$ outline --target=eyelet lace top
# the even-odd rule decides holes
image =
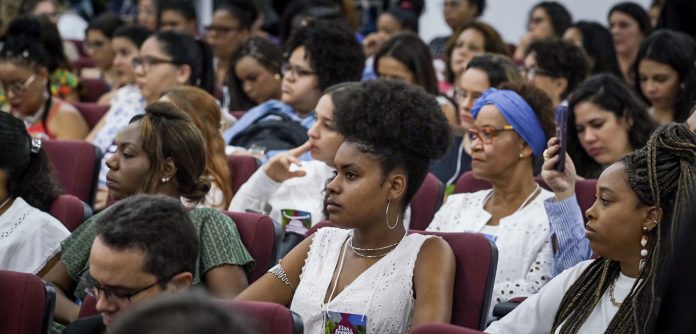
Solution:
[[[328,309],[329,311],[367,315],[367,333],[404,333],[409,329],[414,305],[413,286],[413,277],[416,260],[423,242],[431,236],[412,234],[405,237],[395,249],[368,268],[331,300],[328,304],[324,306],[324,299],[328,290],[345,241],[354,233],[350,230],[326,227],[319,230],[314,234],[312,243],[300,276],[300,282],[293,299],[290,308],[301,316],[304,322],[305,333],[323,333],[323,312]]]

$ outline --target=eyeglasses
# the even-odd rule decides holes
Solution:
[[[478,138],[484,144],[491,144],[493,140],[498,134],[498,133],[503,131],[514,130],[513,126],[509,125],[506,125],[501,128],[497,128],[486,126],[477,129],[475,128],[469,129],[468,132],[469,137],[472,142]]]
[[[134,57],[132,60],[132,65],[135,70],[142,65],[144,71],[147,72],[151,66],[155,65],[164,64],[181,65],[181,63],[176,61],[145,56],[146,57]]]
[[[241,29],[238,27],[229,27],[213,25],[212,24],[210,25],[204,26],[204,30],[208,33],[212,33],[219,34],[224,35],[222,34],[227,34],[233,31],[237,31]]]
[[[36,74],[32,75],[28,78],[28,79],[23,82],[14,82],[8,85],[7,86],[3,84],[3,86],[4,90],[8,92],[10,91],[18,95],[22,94],[34,81],[36,78]]]
[[[145,287],[130,291],[120,291],[113,289],[103,287],[97,282],[93,280],[89,279],[82,279],[83,283],[87,286],[84,290],[86,294],[95,298],[96,299],[103,295],[105,298],[111,302],[118,303],[130,303],[131,299],[137,295],[161,283],[157,281],[152,284]]]
[[[526,77],[529,80],[533,80],[537,75],[541,75],[556,78],[561,77],[558,74],[553,72],[541,69],[536,67],[531,67],[521,66],[518,68],[522,76]]]
[[[310,76],[315,74],[315,72],[307,69],[304,69],[298,66],[293,66],[287,63],[281,67],[281,71],[283,75],[284,76],[288,74],[292,74],[295,78]]]

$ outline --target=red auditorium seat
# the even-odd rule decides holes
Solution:
[[[447,324],[426,324],[418,326],[409,332],[411,334],[479,334],[479,333],[483,334],[483,332],[463,327]]]
[[[37,333],[50,334],[54,307],[56,298],[53,286],[44,282],[36,276],[31,274],[0,270],[0,333],[32,334]]]
[[[413,230],[425,230],[442,204],[444,193],[444,185],[433,175],[428,173],[423,183],[419,189],[415,194],[410,204],[411,210],[411,218],[409,228]]]
[[[81,78],[80,101],[92,103],[97,102],[99,98],[110,90],[110,87],[104,80],[96,78]]]
[[[49,213],[58,220],[59,220],[71,233],[92,215],[92,209],[78,198],[72,195],[63,194],[58,196],[53,202]]]
[[[304,330],[303,322],[298,314],[281,305],[265,302],[218,300],[218,302],[236,315],[241,315],[251,326],[255,328],[258,334],[302,334]]]
[[[94,202],[94,197],[96,192],[99,169],[102,155],[99,149],[88,142],[80,141],[47,140],[42,143],[49,159],[53,165],[58,177],[60,185],[65,193],[73,195],[91,206]]]
[[[232,177],[232,188],[234,193],[236,194],[241,186],[248,180],[259,167],[259,161],[255,158],[251,156],[233,155],[228,155],[227,160],[228,168],[230,169]]]
[[[94,103],[82,102],[77,103],[73,103],[73,105],[80,113],[86,121],[90,129],[93,129],[101,119],[109,110],[110,106],[106,105],[101,105]]]
[[[242,242],[245,246],[256,263],[255,267],[247,276],[249,285],[265,274],[276,262],[279,243],[282,237],[282,228],[269,217],[261,214],[253,213],[236,212],[222,211],[234,220],[237,226]]]

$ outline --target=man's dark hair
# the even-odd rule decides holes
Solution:
[[[117,15],[113,13],[104,13],[92,21],[88,26],[85,31],[96,30],[101,32],[105,36],[110,39],[112,38],[116,30],[121,27],[125,24],[123,20]]]
[[[539,40],[532,43],[527,50],[526,56],[534,52],[537,66],[541,69],[546,71],[557,77],[564,78],[567,80],[567,86],[560,98],[564,99],[587,77],[589,70],[589,65],[586,54],[583,49],[567,41],[555,38],[550,39]]]
[[[160,195],[133,195],[118,202],[101,216],[96,225],[96,235],[107,247],[119,250],[137,249],[145,252],[145,271],[157,276],[158,281],[163,287],[173,276],[185,272],[195,273],[199,244],[196,231],[188,213],[179,200]]]
[[[238,21],[240,30],[252,30],[254,24],[259,16],[259,10],[253,0],[223,0],[225,1],[220,1],[214,11],[222,10],[226,11]]]
[[[157,12],[156,19],[158,28],[160,25],[162,14],[166,11],[170,10],[178,13],[183,16],[186,20],[191,21],[197,21],[196,11],[192,2],[187,0],[159,0],[157,4]]]
[[[361,45],[353,33],[344,25],[331,22],[316,21],[296,31],[286,45],[286,51],[285,58],[288,59],[293,51],[300,47],[304,47],[312,70],[317,74],[319,81],[319,87],[322,91],[330,86],[347,81],[360,81],[365,59]]]

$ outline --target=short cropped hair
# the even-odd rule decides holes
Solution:
[[[95,225],[96,235],[107,247],[119,250],[125,250],[136,249],[145,252],[145,266],[143,270],[156,276],[159,282],[163,287],[175,275],[186,272],[195,273],[199,244],[196,230],[188,213],[179,200],[160,195],[134,195],[118,202],[104,212]]]
[[[526,55],[534,53],[538,67],[553,74],[558,77],[567,79],[567,88],[561,93],[561,98],[564,99],[587,77],[589,70],[589,63],[586,54],[582,48],[570,42],[555,38],[534,41],[527,50]]]

